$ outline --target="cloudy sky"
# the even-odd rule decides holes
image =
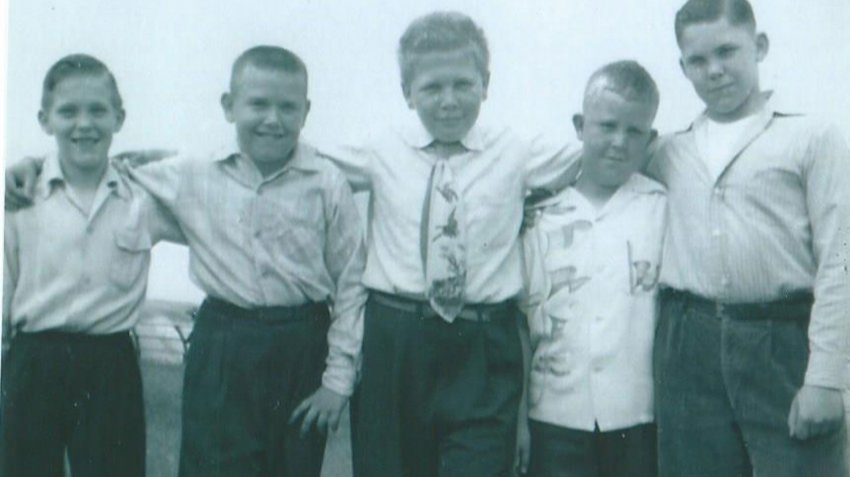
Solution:
[[[333,142],[368,127],[407,119],[411,115],[402,99],[394,54],[399,35],[413,18],[433,10],[459,10],[472,16],[486,30],[492,50],[492,81],[483,114],[526,129],[550,131],[572,137],[569,117],[577,110],[586,77],[601,64],[623,58],[637,59],[653,74],[662,92],[662,103],[656,124],[662,132],[684,128],[699,111],[701,105],[678,68],[672,21],[681,0],[402,0],[241,0],[238,8],[233,0],[0,0],[8,3],[8,52],[6,76],[5,157],[12,162],[24,155],[51,151],[53,141],[42,133],[36,120],[42,78],[49,66],[61,56],[79,51],[92,54],[107,62],[117,77],[129,116],[123,130],[116,137],[112,151],[159,146],[206,156],[232,145],[234,133],[223,117],[217,100],[227,84],[230,64],[242,50],[257,44],[281,44],[299,53],[309,66],[313,107],[303,135],[314,144]],[[762,67],[762,86],[792,97],[805,110],[834,118],[850,137],[850,61],[845,50],[850,43],[850,3],[846,0],[752,0],[761,29],[769,34],[772,48]],[[186,277],[186,252],[178,247],[158,247],[151,276],[151,297],[190,300],[201,298]]]

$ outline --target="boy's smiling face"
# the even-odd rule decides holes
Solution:
[[[223,95],[221,101],[227,120],[235,124],[240,151],[251,159],[264,176],[279,169],[288,161],[297,145],[300,132],[304,125],[310,106],[307,96],[307,78],[303,73],[282,71],[275,69],[258,67],[248,64],[239,72],[232,91]]]
[[[646,102],[629,100],[610,90],[602,89],[585,101],[583,115],[576,115],[573,120],[579,139],[583,142],[582,165],[582,176],[600,186],[607,188],[615,188],[625,183],[634,172],[639,169],[645,157],[646,147],[655,134],[652,125],[655,113],[655,106]]]
[[[123,123],[125,115],[124,111],[116,106],[115,89],[106,75],[75,75],[61,80],[50,94],[50,101],[48,109],[39,111],[38,118],[43,130],[56,138],[58,149],[58,156],[64,168],[73,167],[81,172],[98,170],[106,164],[113,134],[119,131]]]
[[[436,141],[450,143],[462,140],[476,122],[482,102],[486,99],[488,78],[479,69],[471,52],[467,48],[453,51],[424,53],[418,56],[415,63],[413,76],[408,85],[403,88],[408,107],[416,110],[421,122]]]
[[[751,113],[759,106],[760,98],[758,63],[766,56],[769,44],[765,34],[756,34],[749,25],[732,25],[727,18],[723,17],[714,22],[690,24],[684,28],[679,43],[681,54],[680,64],[684,73],[693,85],[696,92],[706,105],[709,117],[720,122],[728,122],[743,118]]]

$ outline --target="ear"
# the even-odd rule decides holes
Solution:
[[[648,142],[647,140],[647,144],[650,144],[655,141],[658,137],[658,132],[656,129],[652,129],[650,132]]]
[[[679,58],[678,62],[680,69],[682,72],[686,77],[688,76],[687,71],[686,71],[684,62],[682,58]]]
[[[770,44],[768,36],[764,33],[758,33],[756,37],[756,49],[757,61],[760,62],[767,56],[769,49]]]
[[[402,92],[409,109],[415,109],[415,104],[412,97],[410,89],[410,85],[403,82],[401,85]]]
[[[579,140],[583,140],[583,134],[584,118],[582,114],[576,114],[572,116],[572,120],[576,134]]]
[[[232,111],[233,101],[233,97],[231,93],[225,93],[221,94],[220,103],[224,112],[226,119],[230,124],[234,122]]]
[[[37,118],[40,125],[42,129],[45,133],[49,135],[53,135],[53,131],[51,126],[49,124],[48,119],[48,115],[43,110],[39,110],[37,114]]]
[[[486,100],[487,96],[490,78],[490,72],[488,71],[482,75],[482,88],[483,86],[482,95],[482,100]]]
[[[124,109],[122,108],[116,112],[117,119],[115,129],[114,127],[113,133],[117,133],[118,132],[122,129],[124,122],[126,118],[126,113]]]
[[[303,128],[306,123],[306,120],[309,113],[311,109],[311,101],[308,99],[305,104],[305,108],[304,115],[302,119],[301,127]]]

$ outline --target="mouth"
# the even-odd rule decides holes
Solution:
[[[715,94],[723,93],[727,91],[732,88],[733,84],[727,84],[717,87],[713,88],[709,90],[710,93]]]
[[[71,138],[71,142],[76,146],[81,147],[90,147],[94,146],[100,142],[100,138],[81,137],[79,138]]]
[[[605,159],[611,162],[614,162],[623,164],[628,162],[627,158],[626,157],[612,156],[605,156]]]
[[[259,132],[255,132],[255,135],[260,138],[275,140],[280,140],[285,138],[287,136],[283,133],[277,132],[261,132],[257,131]]]

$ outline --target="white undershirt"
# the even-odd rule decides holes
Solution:
[[[745,133],[758,117],[757,115],[750,115],[739,120],[727,123],[720,123],[706,118],[695,131],[695,139],[700,156],[714,179],[718,177],[740,149],[740,140]]]

